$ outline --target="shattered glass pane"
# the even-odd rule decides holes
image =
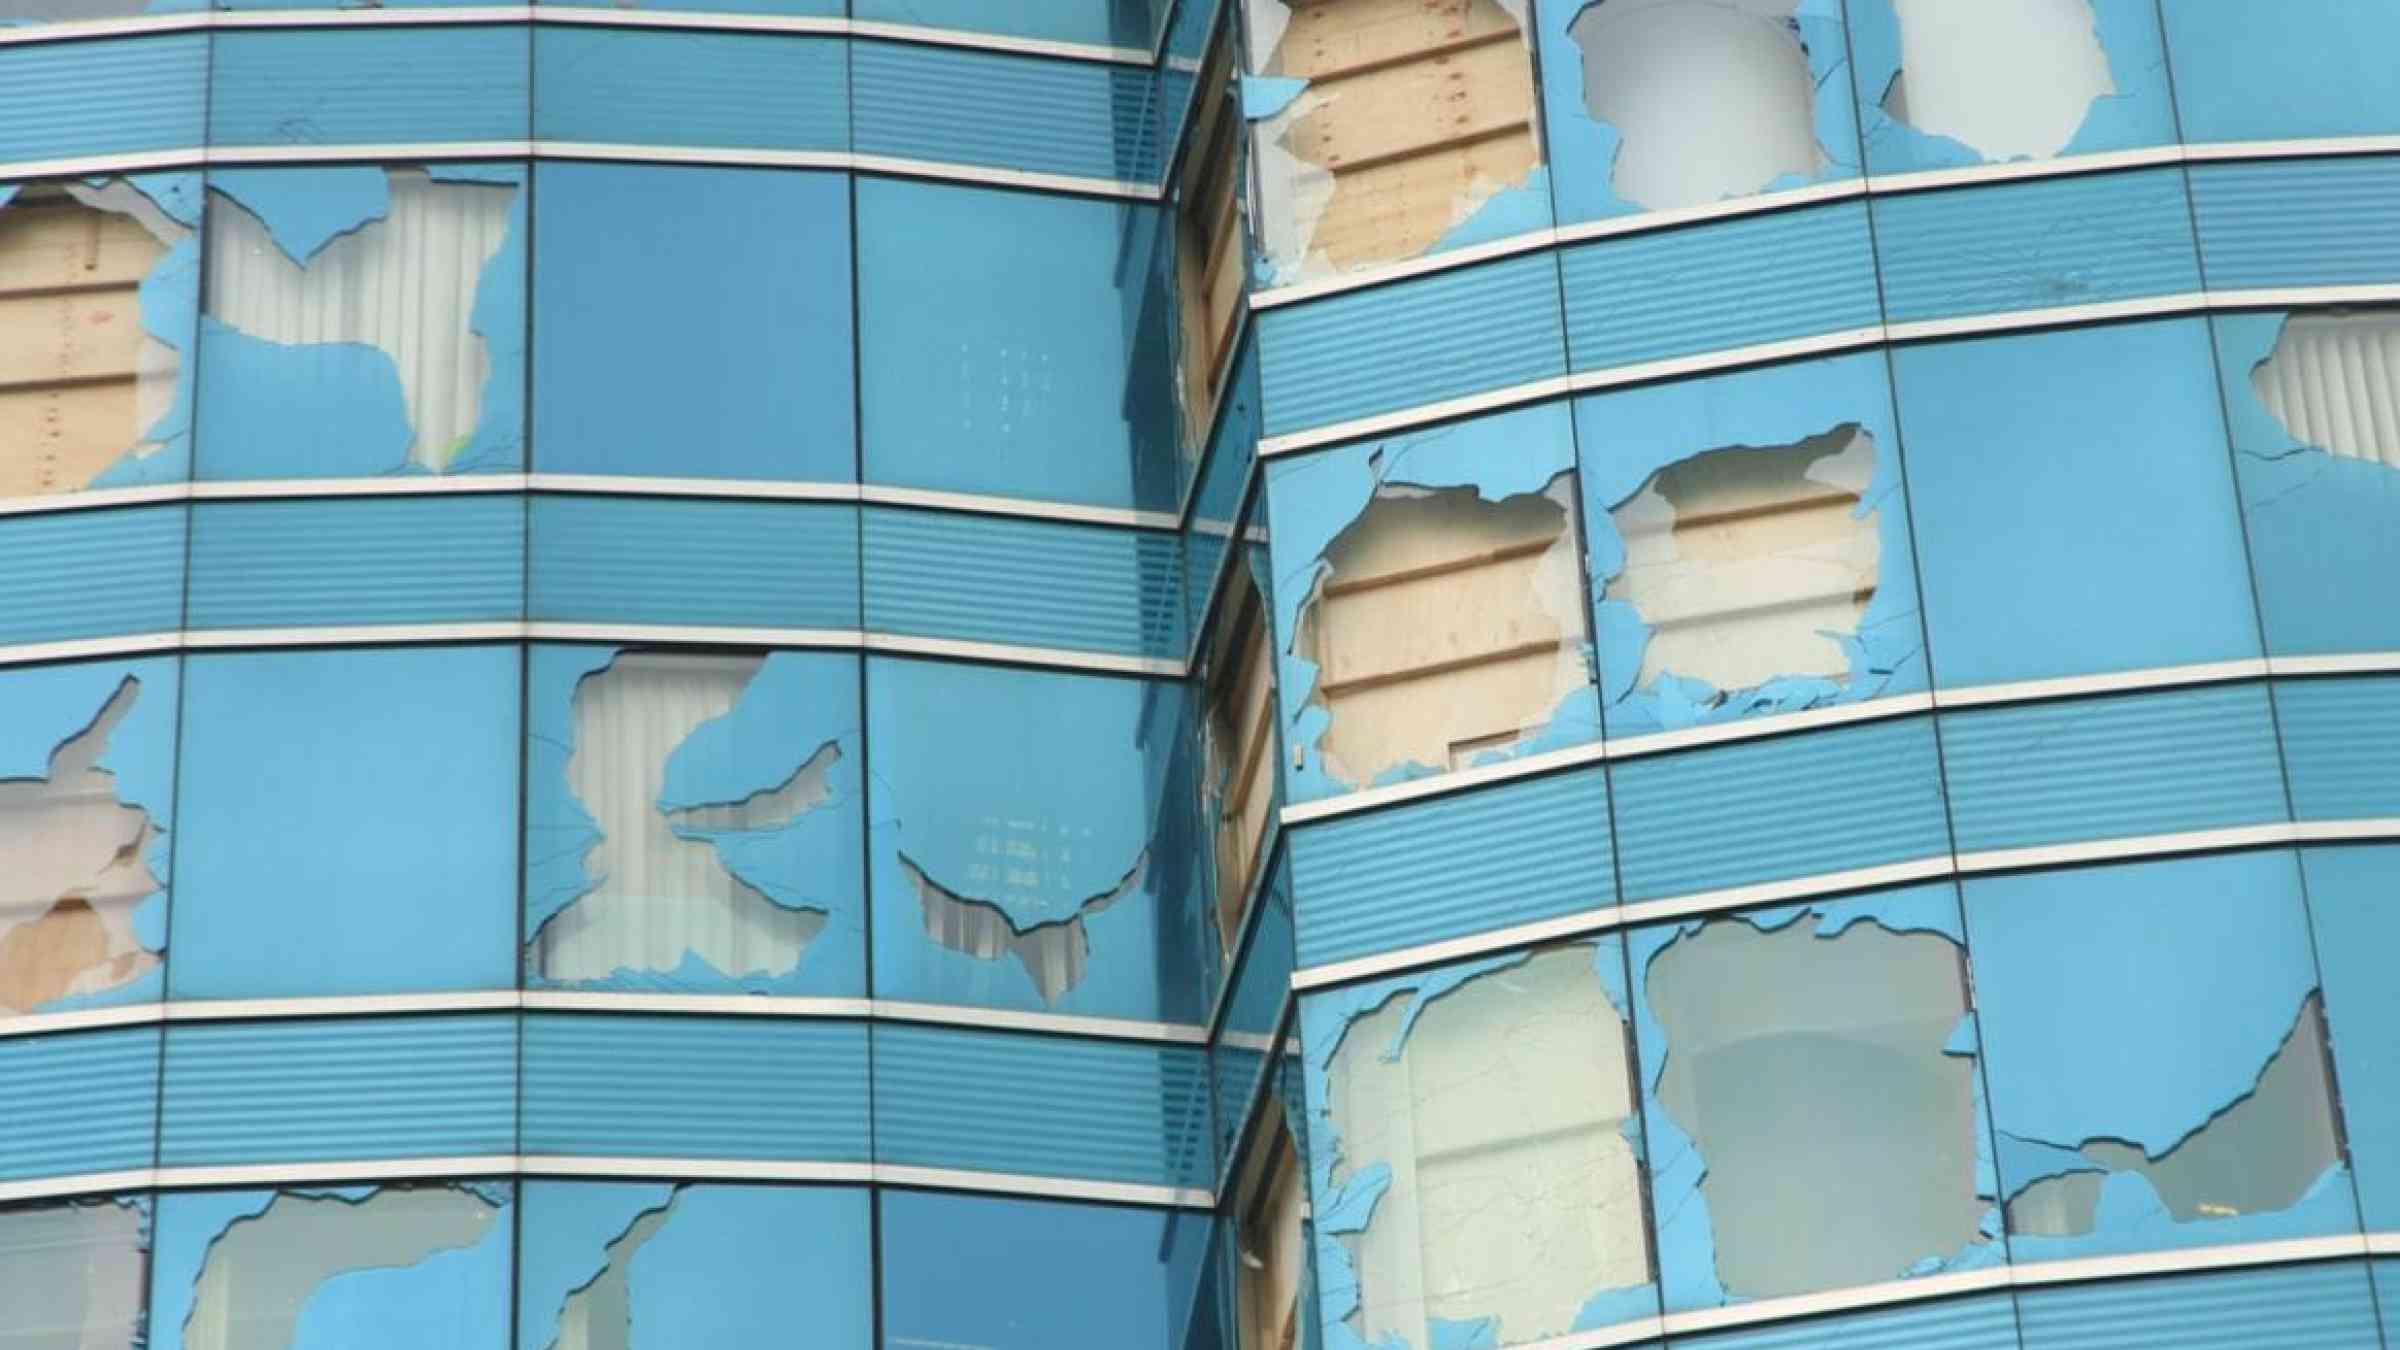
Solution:
[[[161,445],[145,439],[169,412],[179,383],[179,353],[145,328],[142,285],[188,231],[129,185],[118,179],[98,188],[79,183],[28,188],[0,206],[0,498],[86,489],[125,457],[153,454]]]
[[[2108,1174],[2128,1171],[2142,1176],[2178,1224],[2281,1210],[2297,1204],[2324,1173],[2343,1160],[2332,1101],[2319,997],[2312,994],[2302,1007],[2288,1038],[2264,1067],[2254,1089],[2153,1159],[2122,1140],[2094,1139],[2078,1150],[2092,1167],[2036,1181],[2019,1190],[2006,1209],[2011,1232],[2045,1236],[2077,1236],[2094,1231],[2102,1187]]]
[[[2270,356],[2251,371],[2251,384],[2257,396],[2294,439],[2342,457],[2371,460],[2400,470],[2400,311],[2298,314],[2285,321]]]
[[[1081,982],[1086,973],[1091,945],[1086,920],[1143,888],[1148,868],[1147,851],[1114,887],[1085,899],[1067,917],[1018,928],[1000,905],[959,895],[935,883],[904,857],[898,865],[917,890],[927,935],[944,947],[981,960],[995,960],[1005,955],[1021,963],[1044,1003],[1052,1003]]]
[[[1528,183],[1541,162],[1533,128],[1535,89],[1517,0],[1325,0],[1287,5],[1280,0],[1250,0],[1251,46],[1264,56],[1265,86],[1296,92],[1269,115],[1255,105],[1260,244],[1279,281],[1416,256],[1428,251],[1502,191]]]
[[[1824,163],[1815,125],[1815,81],[1792,14],[1800,0],[1591,0],[1568,27],[1584,59],[1584,103],[1594,119],[1615,126],[1622,138],[1610,179],[1615,195],[1651,209],[1686,207],[1757,192],[1784,175],[1813,176]]]
[[[0,780],[0,1012],[26,1012],[61,998],[124,986],[157,966],[159,957],[142,946],[133,929],[132,909],[161,886],[146,860],[156,829],[146,809],[118,800],[115,775],[98,765],[111,735],[141,694],[140,681],[126,678],[85,728],[59,744],[51,755],[46,778]]]
[[[1606,584],[1605,598],[1630,603],[1650,630],[1637,683],[1646,687],[1670,673],[1726,689],[1755,687],[1779,676],[1814,675],[1844,680],[1852,664],[1842,640],[1855,634],[1879,579],[1880,542],[1874,520],[1857,509],[1874,471],[1875,444],[1854,424],[1791,445],[1765,448],[1735,447],[1707,451],[1664,467],[1610,514],[1625,546],[1625,567]]]
[[[0,1211],[0,1350],[131,1350],[140,1343],[146,1281],[147,1214],[139,1202],[100,1200]]]
[[[632,653],[580,681],[573,698],[574,747],[565,769],[569,789],[600,833],[583,858],[583,873],[595,883],[538,929],[531,944],[538,974],[557,981],[601,980],[623,970],[674,972],[692,957],[728,975],[789,973],[826,922],[825,912],[781,904],[728,867],[723,846],[756,832],[777,830],[832,798],[826,777],[841,754],[837,744],[827,741],[783,782],[727,801],[671,807],[667,799],[669,763],[698,731],[730,713],[767,663],[764,657]]]
[[[490,361],[485,337],[472,323],[485,267],[505,246],[517,189],[506,185],[436,180],[422,170],[384,170],[389,203],[371,217],[328,233],[304,233],[295,221],[222,192],[216,196],[206,246],[205,287],[210,317],[251,337],[282,345],[362,346],[381,354],[397,384],[411,438],[401,459],[427,471],[448,471],[475,438]],[[219,446],[220,457],[240,453],[240,446]]]
[[[318,1296],[340,1277],[368,1271],[415,1267],[443,1253],[477,1245],[506,1211],[475,1188],[446,1186],[386,1187],[358,1196],[279,1193],[255,1215],[234,1220],[211,1242],[194,1287],[188,1318],[181,1330],[184,1350],[244,1350],[292,1345],[312,1305],[324,1306]]]
[[[2013,0],[2006,4],[1960,4],[1953,0],[1891,0],[1900,26],[1901,67],[1879,99],[1885,114],[1920,131],[1965,143],[1987,160],[2040,159],[2056,156],[2071,143],[2095,100],[2117,93],[2090,0]]]
[[[1544,951],[1513,967],[1476,977],[1417,1006],[1413,1027],[1403,997],[1349,1023],[1328,1070],[1329,1107],[1342,1144],[1337,1176],[1380,1163],[1391,1168],[1391,1181],[1362,1232],[1345,1237],[1359,1276],[1358,1330],[1370,1343],[1395,1335],[1416,1346],[1438,1345],[1434,1324],[1496,1319],[1499,1343],[1517,1343],[1565,1333],[1597,1291],[1643,1285],[1650,1277],[1637,1160],[1625,1126],[1633,1107],[1625,1025],[1594,970],[1594,948],[1578,945]]]
[[[1960,948],[1942,935],[1894,933],[1874,923],[1857,923],[1828,938],[1805,919],[1766,933],[1742,920],[1711,922],[1665,947],[1649,964],[1646,996],[1666,1035],[1664,1068],[1654,1086],[1658,1103],[1693,1141],[1706,1172],[1699,1183],[1714,1234],[1716,1277],[1729,1295],[1771,1297],[1897,1279],[1928,1258],[1946,1259],[1977,1240],[1990,1199],[1979,1195],[1974,1058],[1944,1051],[1967,1008]]]
[[[1319,745],[1330,772],[1351,783],[1368,784],[1389,769],[1412,765],[1461,768],[1544,727],[1564,697],[1590,684],[1573,474],[1563,474],[1542,491],[1487,502],[1471,487],[1431,490],[1390,483],[1379,487],[1367,508],[1326,548],[1320,587],[1303,610],[1295,651],[1318,663],[1320,677],[1313,695],[1331,715]]]

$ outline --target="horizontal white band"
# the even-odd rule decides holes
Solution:
[[[543,1154],[519,1158],[521,1172],[530,1175],[633,1178],[637,1177],[729,1181],[789,1181],[866,1183],[874,1180],[871,1162],[784,1160],[718,1159],[627,1156],[598,1156]]]
[[[2263,658],[2242,658],[2224,661],[1937,689],[1931,698],[1936,707],[1962,708],[2124,692],[2159,690],[2198,684],[2262,678],[2270,673],[2269,662]]]
[[[1080,62],[1153,67],[1159,62],[1154,50],[833,16],[787,15],[707,11],[676,12],[580,6],[480,6],[419,9],[300,8],[271,11],[211,11],[0,26],[0,46],[220,29],[441,27],[528,23],[538,26],[635,28],[857,37],[905,44],[975,49]]]
[[[862,650],[1101,673],[1183,678],[1187,668],[1182,660],[850,630],[714,627],[710,626],[493,621],[440,624],[301,626],[283,628],[193,630],[0,646],[0,668],[108,656],[128,657],[178,651],[249,650],[288,647],[411,645],[533,640]]]
[[[2011,1282],[2009,1268],[2002,1264],[1978,1269],[1942,1273],[1801,1295],[1770,1298],[1713,1308],[1670,1313],[1664,1317],[1665,1329],[1669,1335],[1682,1335],[1717,1329],[1903,1303],[2008,1287]]]
[[[1209,1209],[1214,1207],[1214,1193],[1204,1188],[1106,1181],[877,1163],[873,1168],[873,1179],[880,1184],[987,1192],[1168,1207]]]
[[[2295,842],[2293,825],[2286,820],[2252,825],[1999,849],[1960,852],[1955,861],[1961,875],[2030,868],[2075,865],[2089,862],[2134,859],[2208,850],[2263,847]]]
[[[0,1017],[0,1038],[163,1023],[198,1023],[240,1020],[358,1018],[470,1012],[546,1011],[800,1019],[861,1019],[1068,1035],[1133,1042],[1203,1045],[1209,1029],[1195,1024],[1059,1014],[854,997],[769,996],[535,989],[252,999],[184,1000]]]
[[[515,1173],[521,1160],[513,1154],[499,1154],[323,1162],[161,1167],[154,1172],[154,1184],[161,1189],[239,1186],[275,1186],[301,1184],[328,1184],[455,1177],[462,1178],[505,1177]]]
[[[1177,513],[1058,502],[1025,500],[989,495],[868,484],[858,487],[859,498],[866,503],[964,513],[1012,516],[1167,531],[1179,530],[1181,522]]]
[[[2271,673],[2278,676],[2303,676],[2388,673],[2400,672],[2400,650],[2358,653],[2267,657],[2267,664]]]

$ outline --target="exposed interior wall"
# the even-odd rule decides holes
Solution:
[[[187,231],[122,180],[99,187],[76,183],[28,188],[0,206],[0,497],[72,491],[86,487],[124,456],[149,450],[144,438],[169,410],[176,396],[179,353],[144,330],[140,286]]]
[[[1872,441],[1853,424],[1788,446],[1710,450],[1663,467],[1611,514],[1625,549],[1625,566],[1605,584],[1604,598],[1629,603],[1650,629],[1636,683],[1644,687],[1669,674],[1705,681],[1718,689],[1754,688],[1780,676],[1847,677],[1852,660],[1843,640],[1856,633],[1879,581],[1880,549],[1876,526],[1857,511],[1875,468]]]
[[[1885,114],[1920,131],[1962,142],[1989,160],[2040,159],[2057,155],[2073,140],[2096,100],[2117,92],[2090,0],[2011,0],[2004,4],[1962,4],[1952,0],[1890,0],[1898,18],[1901,66],[1878,100]]]
[[[1253,883],[1275,798],[1274,716],[1273,658],[1264,603],[1249,568],[1238,561],[1228,569],[1228,585],[1208,669],[1207,790],[1216,858],[1217,920],[1222,947],[1230,954],[1239,936],[1243,905]]]
[[[1573,1328],[1598,1291],[1646,1284],[1650,1269],[1636,1156],[1626,1123],[1636,1113],[1625,1023],[1595,970],[1595,948],[1576,944],[1540,952],[1419,999],[1395,997],[1348,1023],[1325,1071],[1326,1097],[1344,1168],[1355,1176],[1383,1168],[1389,1179],[1363,1225],[1340,1238],[1357,1270],[1358,1303],[1350,1325],[1370,1345],[1396,1336],[1413,1346],[1443,1345],[1440,1323],[1492,1322],[1492,1345],[1560,1335]]]
[[[1297,648],[1319,667],[1315,695],[1331,716],[1319,745],[1331,772],[1354,783],[1369,783],[1389,769],[1413,764],[1461,768],[1483,751],[1508,746],[1547,722],[1565,694],[1589,682],[1573,474],[1561,474],[1543,490],[1489,501],[1471,487],[1424,489],[1387,481],[1322,555],[1326,571],[1304,611]]]
[[[1653,210],[1692,206],[1758,191],[1784,175],[1812,176],[1823,163],[1815,117],[1816,81],[1792,15],[1798,0],[1596,0],[1580,10],[1568,29],[1583,57],[1584,101],[1592,117],[1616,127],[1622,140],[1610,175],[1615,195]]]
[[[2295,439],[2341,457],[2368,460],[2400,469],[2400,310],[2293,314],[2284,324],[2269,357],[2251,370],[2251,385],[2258,398]]]
[[[103,1199],[0,1210],[0,1350],[115,1350],[140,1344],[147,1288],[148,1202]]]
[[[146,809],[119,800],[115,775],[98,765],[111,735],[141,694],[140,681],[128,677],[97,712],[89,725],[56,746],[43,779],[0,779],[0,1012],[27,1012],[66,997],[123,986],[158,966],[158,955],[144,947],[134,931],[133,909],[162,885],[146,857],[157,832]]]
[[[292,1344],[310,1304],[325,1286],[339,1277],[364,1271],[416,1266],[439,1254],[479,1244],[507,1211],[476,1189],[462,1186],[385,1186],[363,1194],[281,1192],[254,1215],[230,1222],[210,1245],[190,1295],[189,1314],[180,1330],[182,1350],[243,1350]]]
[[[1540,166],[1531,62],[1518,15],[1497,0],[1253,0],[1251,31],[1265,77],[1306,82],[1306,92],[1262,123],[1258,148],[1263,245],[1280,279],[1414,257],[1431,248],[1500,191],[1526,182]]]
[[[1180,381],[1187,456],[1196,458],[1210,438],[1217,398],[1232,353],[1245,279],[1241,181],[1243,121],[1232,88],[1229,50],[1220,45],[1201,72],[1176,221],[1176,277],[1181,326]]]
[[[1261,1116],[1261,1136],[1252,1146],[1236,1202],[1239,1344],[1242,1350],[1291,1350],[1298,1342],[1302,1316],[1300,1298],[1306,1275],[1305,1221],[1307,1210],[1306,1172],[1301,1165],[1281,1102],[1270,1093]]]

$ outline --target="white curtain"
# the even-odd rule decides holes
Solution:
[[[2373,460],[2400,469],[2400,312],[2383,311],[2351,314],[2297,315],[2288,320],[2269,359],[2252,370],[2252,385],[2260,400],[2296,439],[2345,457]]]
[[[211,315],[252,336],[284,344],[365,343],[387,352],[397,367],[414,433],[410,460],[429,469],[441,471],[473,435],[489,365],[483,340],[471,331],[471,317],[483,268],[503,245],[515,188],[487,184],[435,182],[420,170],[391,170],[388,214],[330,242],[301,267],[283,253],[259,218],[221,195],[212,201],[206,250],[206,292]]]
[[[574,747],[566,769],[569,788],[597,823],[603,837],[584,858],[584,870],[600,884],[543,927],[535,947],[541,973],[559,981],[605,978],[618,969],[672,972],[690,952],[725,974],[789,972],[823,923],[823,915],[782,908],[726,870],[712,844],[676,835],[675,828],[743,831],[778,826],[828,798],[826,776],[838,752],[822,750],[780,788],[739,802],[671,813],[658,809],[668,758],[699,726],[729,711],[762,664],[760,657],[636,653],[623,656],[580,684],[574,700]]]

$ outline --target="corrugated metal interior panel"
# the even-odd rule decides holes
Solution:
[[[2198,290],[2199,272],[2182,172],[2177,166],[2135,172],[2020,182],[1885,198],[1873,202],[1877,248],[1889,317],[1897,321],[2065,306]]]
[[[1942,714],[1943,750],[1961,852],[2208,829],[2283,820],[2287,813],[2266,688],[2261,682],[2090,698]]]
[[[416,497],[200,503],[194,506],[189,624],[196,629],[516,620],[523,614],[525,503],[512,493]]]
[[[2382,1343],[2365,1263],[2341,1262],[2244,1271],[2231,1270],[2155,1279],[2097,1282],[2019,1293],[2024,1350],[2350,1350],[2376,1350]]]
[[[523,1149],[530,1153],[859,1162],[868,1158],[868,1045],[865,1024],[822,1019],[536,1014],[525,1019]]]
[[[532,615],[534,619],[849,629],[858,627],[857,508],[843,504],[536,496],[532,505]]]
[[[522,24],[432,29],[389,27],[314,30],[225,32],[216,34],[209,106],[209,137],[214,145],[326,145],[524,139],[529,128],[529,32]]]
[[[204,144],[209,35],[194,33],[109,40],[32,44],[0,48],[0,161],[30,160],[199,146]]]
[[[1539,253],[1263,312],[1257,317],[1266,434],[1275,435],[1516,385],[1563,374],[1565,355],[1559,304],[1557,259],[1547,253]]]
[[[1204,1051],[1196,1046],[1105,1041],[885,1023],[874,1026],[875,1139],[878,1162],[1137,1183],[1206,1186],[1213,1167],[1206,1132],[1184,1138],[1193,1123],[1207,1120],[1208,1083]]]
[[[6,1084],[6,1111],[0,1113],[0,1178],[11,1179],[145,1168],[153,1163],[158,1092],[159,1032],[154,1027],[0,1039],[0,1084]]]
[[[167,1034],[161,1166],[177,1166],[504,1154],[512,1151],[515,1137],[517,1021],[512,1013],[178,1025]]]
[[[2296,819],[2307,820],[2400,816],[2400,676],[2277,681],[2273,691]]]
[[[848,59],[844,43],[836,37],[749,33],[714,33],[551,27],[538,32],[534,133],[538,138],[599,143],[841,150],[849,145]]]
[[[1296,888],[1299,964],[1310,966],[1612,905],[1615,896],[1608,795],[1604,773],[1594,767],[1295,828],[1289,836]]]
[[[1882,318],[1865,204],[1850,202],[1605,240],[1572,248],[1563,254],[1566,325],[1573,369],[1584,371],[1871,326]]]
[[[1154,181],[1162,171],[1158,91],[1149,71],[1135,67],[861,39],[852,45],[856,149],[863,154],[974,164],[1032,172],[1140,182]]]
[[[1906,718],[1630,760],[1612,767],[1623,884],[1628,902],[1852,869],[1944,854],[1949,843],[1930,718]]]
[[[181,625],[187,508],[177,505],[78,512],[0,519],[0,642],[22,643],[91,636],[168,631]]]
[[[2190,171],[2204,270],[2210,289],[2390,283],[2400,280],[2400,234],[2390,223],[2400,215],[2400,157],[2367,157],[2192,165]]]
[[[870,506],[864,511],[865,625],[874,632],[1179,658],[1186,648],[1181,547],[1179,537],[1164,532],[1056,522],[962,515]]]
[[[2003,1293],[1914,1304],[1887,1310],[1812,1319],[1793,1323],[1700,1336],[1678,1336],[1671,1342],[1677,1350],[2018,1350],[2016,1319],[2009,1294]]]

